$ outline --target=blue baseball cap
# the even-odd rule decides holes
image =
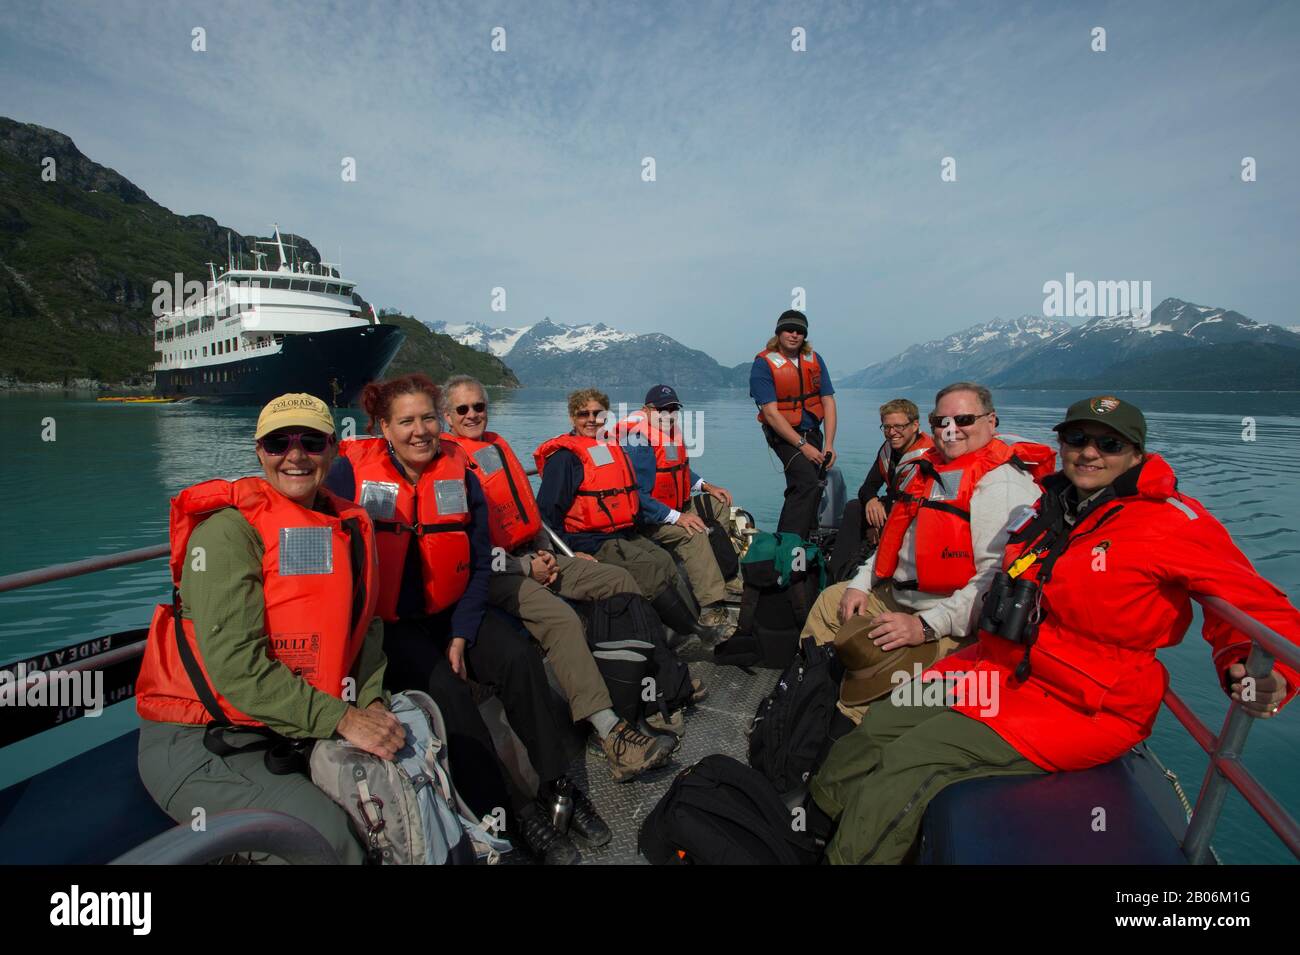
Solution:
[[[681,402],[673,388],[665,384],[653,386],[647,393],[644,402],[646,406],[662,410],[674,405],[680,406]]]

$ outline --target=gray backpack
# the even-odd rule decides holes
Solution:
[[[339,738],[316,743],[309,761],[312,781],[346,811],[358,835],[367,848],[370,862],[380,864],[473,864],[477,858],[494,865],[501,853],[511,849],[508,843],[494,835],[491,817],[478,824],[453,784],[449,773],[445,723],[435,702],[424,692],[409,691],[392,695],[390,709],[405,726],[407,742],[394,761],[383,760]]]

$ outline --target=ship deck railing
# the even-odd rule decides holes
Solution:
[[[1236,790],[1296,858],[1300,860],[1300,826],[1287,809],[1251,774],[1242,761],[1247,740],[1255,721],[1236,699],[1231,702],[1220,730],[1216,735],[1172,688],[1167,689],[1162,701],[1210,759],[1180,849],[1192,865],[1212,862],[1211,840],[1225,804],[1229,786]],[[1221,598],[1209,595],[1191,594],[1203,607],[1225,619],[1252,642],[1245,666],[1247,675],[1257,681],[1269,674],[1278,659],[1294,670],[1300,670],[1300,647]],[[0,594],[166,557],[170,546],[161,544],[0,576]],[[103,669],[142,656],[147,641],[141,639],[75,660],[59,670],[76,671]],[[15,682],[0,688],[0,708],[6,703],[5,695],[16,692]],[[46,673],[36,672],[24,676],[29,682],[47,679]],[[61,722],[83,715],[62,710]],[[2,735],[0,746],[17,741]],[[0,668],[14,671],[15,663]]]

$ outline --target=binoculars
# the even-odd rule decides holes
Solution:
[[[1025,578],[1013,578],[1004,571],[999,570],[984,598],[979,624],[980,629],[1018,644],[1032,644],[1037,628],[1037,616],[1035,612],[1041,592],[1040,586],[1033,580]]]

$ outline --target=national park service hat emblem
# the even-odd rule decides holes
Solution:
[[[1094,413],[1100,415],[1108,413],[1113,411],[1120,407],[1121,402],[1118,398],[1111,396],[1103,396],[1090,399],[1089,406]]]
[[[1136,406],[1112,395],[1103,395],[1079,400],[1070,405],[1062,421],[1052,429],[1058,433],[1068,424],[1085,421],[1093,421],[1106,425],[1124,438],[1134,443],[1139,450],[1145,450],[1147,427],[1144,415]]]

